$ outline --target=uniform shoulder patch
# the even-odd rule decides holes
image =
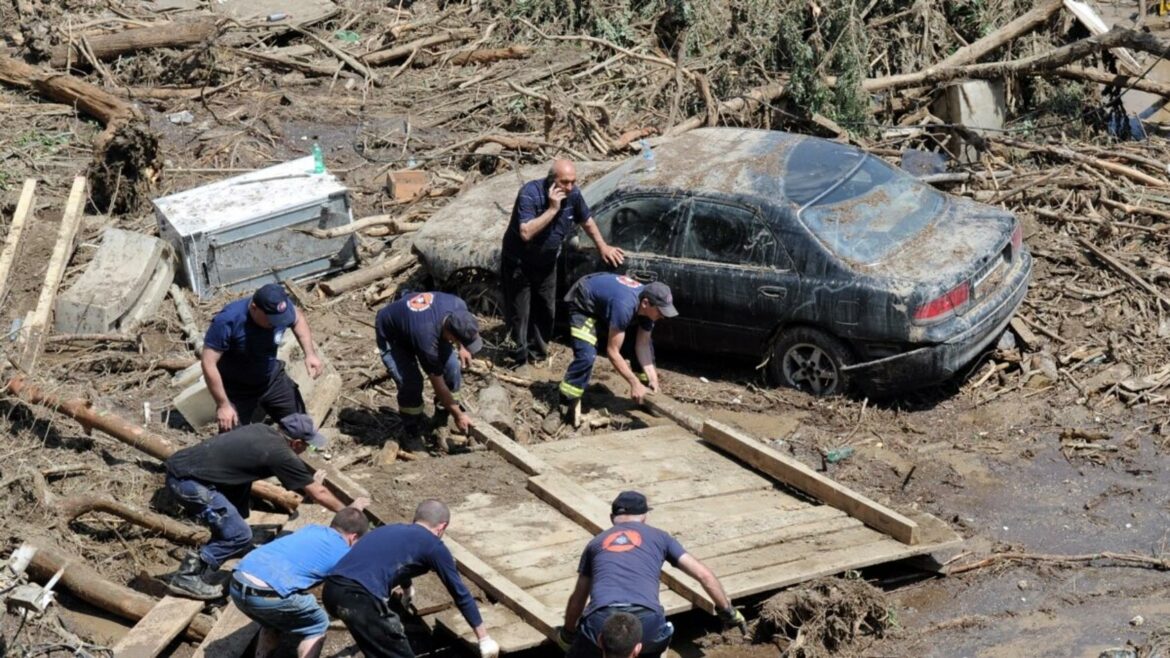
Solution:
[[[407,305],[409,309],[416,312],[420,312],[430,308],[434,300],[434,295],[431,293],[419,293],[408,300]]]

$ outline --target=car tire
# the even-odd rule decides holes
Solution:
[[[456,274],[448,287],[467,303],[469,310],[478,316],[488,318],[503,318],[504,303],[502,289],[499,279],[496,275],[482,270],[466,270]]]
[[[768,363],[768,372],[774,383],[804,391],[817,396],[828,396],[842,394],[848,391],[851,384],[849,373],[841,369],[853,362],[853,355],[848,346],[840,340],[822,331],[808,327],[795,327],[781,332],[773,346]]]

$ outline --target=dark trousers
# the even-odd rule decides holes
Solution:
[[[605,353],[608,337],[608,327],[598,327],[598,320],[573,309],[570,313],[570,337],[574,356],[559,387],[559,391],[564,398],[574,400],[581,397],[590,380],[593,367],[599,351]],[[635,346],[637,327],[627,330],[621,351],[623,357],[631,357],[631,367],[640,381],[646,385],[649,381],[636,354]]]
[[[200,548],[199,554],[204,563],[215,569],[219,568],[225,561],[247,549],[251,544],[253,533],[237,506],[222,492],[195,479],[177,478],[169,474],[166,477],[166,485],[171,493],[179,500],[184,508],[209,526],[212,540]]]
[[[345,578],[330,577],[325,580],[321,600],[331,617],[341,619],[366,658],[414,658],[414,653],[408,641],[402,621],[383,601],[373,596],[361,584]]]
[[[235,408],[241,425],[252,424],[258,408],[262,410],[275,421],[295,413],[306,413],[306,406],[298,386],[285,372],[284,363],[278,361],[277,366],[272,373],[266,386],[261,388],[233,386],[230,382],[224,381],[225,391],[229,400]],[[258,418],[254,422],[262,422],[264,418]]]
[[[504,255],[501,260],[501,278],[504,297],[505,321],[516,347],[515,358],[522,362],[527,361],[530,348],[538,354],[547,354],[547,344],[552,338],[555,314],[556,295],[557,251],[520,258]]]
[[[611,615],[617,612],[626,612],[639,618],[643,628],[642,649],[638,658],[658,658],[666,651],[673,636],[673,625],[667,622],[662,614],[655,610],[636,605],[614,605],[597,609],[581,620],[576,638],[567,653],[565,658],[601,658],[602,652],[600,647],[602,626]]]
[[[406,423],[418,424],[424,411],[424,379],[414,349],[406,343],[393,342],[390,346],[388,356],[383,358],[384,365],[397,388],[397,400],[399,411]],[[456,351],[448,348],[449,355],[444,365],[443,374],[444,382],[457,402],[460,401],[460,392],[462,380],[461,368]],[[436,412],[441,405],[436,396]]]

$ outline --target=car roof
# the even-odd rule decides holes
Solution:
[[[704,128],[693,130],[653,148],[656,166],[653,172],[637,166],[617,184],[617,189],[640,188],[668,188],[725,195],[732,193],[775,200],[783,195],[783,179],[786,159],[791,150],[803,141],[814,138],[777,131],[736,128]]]

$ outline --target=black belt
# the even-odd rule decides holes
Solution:
[[[245,596],[253,595],[263,598],[282,598],[278,592],[270,588],[262,588],[243,582],[233,576],[232,582],[232,586],[239,588],[241,594]]]

